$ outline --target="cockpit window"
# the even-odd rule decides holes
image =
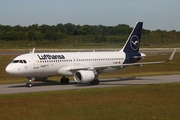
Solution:
[[[21,60],[19,60],[19,63],[23,63],[23,61]]]
[[[28,62],[25,60],[13,60],[12,63],[19,63],[26,64]]]
[[[24,63],[27,63],[26,60],[23,60]]]
[[[18,60],[13,60],[12,63],[18,63],[20,61]]]

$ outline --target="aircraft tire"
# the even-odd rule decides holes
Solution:
[[[95,79],[89,83],[92,85],[98,85],[99,83],[99,79]]]
[[[32,83],[26,83],[26,87],[32,87]]]
[[[60,82],[63,84],[69,84],[69,78],[61,78]]]

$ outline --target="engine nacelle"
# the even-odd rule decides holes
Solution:
[[[93,71],[84,70],[80,70],[74,73],[74,80],[78,83],[87,83],[93,81],[95,79],[95,75]]]

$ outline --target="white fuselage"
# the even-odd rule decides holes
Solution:
[[[117,51],[119,52],[68,52],[70,53],[66,52],[59,53],[61,52],[49,53],[34,53],[24,54],[17,57],[6,67],[6,71],[11,74],[19,76],[27,76],[25,77],[32,76],[49,76],[60,75],[65,76],[74,74],[75,73],[69,69],[75,69],[88,68],[92,68],[98,66],[102,66],[109,65],[109,66],[117,64],[122,64],[125,60],[125,53],[123,52]],[[112,68],[111,67],[101,70],[103,71],[99,70],[99,73],[104,72],[108,72],[113,71],[118,69],[116,68]]]

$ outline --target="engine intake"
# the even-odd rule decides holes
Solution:
[[[95,75],[93,71],[84,70],[80,70],[74,73],[74,80],[78,83],[87,83],[93,81],[95,79]]]

